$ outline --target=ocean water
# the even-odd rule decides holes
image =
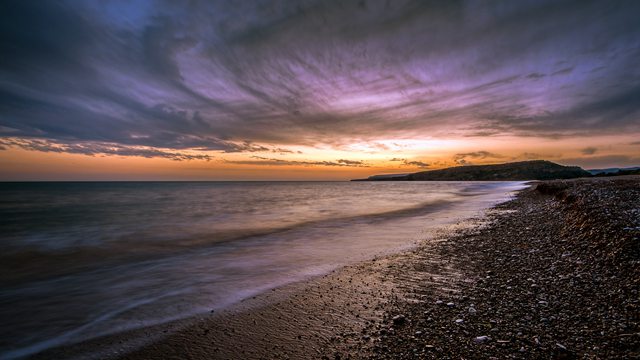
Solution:
[[[347,264],[408,248],[429,237],[428,230],[479,214],[481,210],[506,200],[525,185],[520,182],[107,182],[70,183],[0,183],[0,359],[20,358],[56,346],[182,318],[222,308],[275,287],[325,273]]]

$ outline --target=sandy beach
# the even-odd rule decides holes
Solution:
[[[322,277],[281,287],[249,299],[231,308],[190,319],[47,351],[33,358],[212,359],[408,358],[637,358],[640,354],[639,304],[640,270],[638,239],[640,235],[640,177],[619,177],[594,179],[540,182],[521,192],[515,199],[487,211],[486,216],[444,227],[432,235],[432,239],[407,252],[378,258],[342,268]]]

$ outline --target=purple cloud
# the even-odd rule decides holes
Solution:
[[[73,149],[75,143],[91,142],[174,150],[191,149],[226,152],[263,152],[288,153],[287,145],[338,144],[420,134],[435,136],[493,136],[505,134],[553,137],[640,132],[640,73],[637,69],[640,3],[622,0],[614,6],[598,1],[547,1],[479,4],[472,1],[447,2],[367,1],[365,7],[356,2],[305,1],[294,5],[270,1],[259,4],[210,1],[172,2],[45,2],[8,0],[0,4],[0,54],[0,138],[44,139]]]

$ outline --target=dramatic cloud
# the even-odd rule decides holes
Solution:
[[[91,153],[78,147],[106,144],[123,153],[136,148],[209,151],[290,153],[289,145],[337,146],[354,141],[374,141],[381,138],[408,138],[426,134],[433,136],[492,136],[508,134],[553,137],[640,132],[640,46],[639,1],[523,1],[509,2],[445,1],[300,1],[295,3],[270,0],[261,2],[171,1],[59,1],[5,0],[0,3],[0,137],[45,140],[59,145],[60,151]]]

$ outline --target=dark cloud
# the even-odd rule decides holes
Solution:
[[[529,79],[537,80],[538,79],[544,78],[547,75],[535,72],[534,73],[528,74],[526,77]]]
[[[587,155],[591,155],[595,154],[598,150],[598,148],[594,147],[587,147],[580,150],[582,154]]]
[[[266,152],[271,151],[273,150],[265,146],[252,144],[251,142],[247,141],[244,142],[240,144],[234,144],[223,151],[228,153],[235,152]]]
[[[287,145],[344,144],[354,139],[365,141],[377,138],[426,134],[485,136],[508,134],[557,137],[606,133],[640,133],[640,71],[638,67],[640,28],[637,18],[640,2],[620,0],[613,5],[600,1],[528,1],[480,3],[473,1],[368,1],[361,7],[359,1],[241,2],[195,1],[186,2],[148,1],[125,2],[5,0],[0,3],[0,136],[49,141],[72,149],[79,143],[91,142],[117,144],[124,148],[143,147],[180,150],[189,149],[229,152],[261,152],[288,153]]]
[[[516,111],[511,115],[491,115],[486,117],[491,123],[484,125],[494,129],[500,129],[505,132],[514,132],[519,129],[530,135],[534,134],[555,137],[561,137],[563,131],[573,134],[588,135],[620,133],[625,129],[630,133],[640,131],[640,86],[635,86],[623,92],[614,94],[608,93],[601,98],[585,104],[576,103],[569,109],[557,112],[549,112],[532,116],[527,115],[519,116]]]
[[[564,68],[559,70],[552,73],[551,76],[557,75],[561,75],[568,74],[572,72],[574,68],[574,66],[569,66],[571,67]]]
[[[164,158],[176,161],[195,160],[203,160],[210,161],[213,157],[209,155],[201,154],[192,154],[164,151],[154,148],[146,148],[123,146],[118,144],[98,143],[95,142],[87,143],[63,144],[40,140],[16,139],[6,140],[0,140],[0,150],[5,150],[9,147],[17,147],[26,150],[45,152],[79,154],[91,156],[102,155],[133,156],[149,158]]]
[[[297,151],[291,150],[284,148],[277,147],[270,149],[271,152],[276,153],[283,155],[288,154],[300,154],[304,153],[301,151]]]
[[[251,156],[254,160],[225,160],[226,163],[234,164],[247,165],[274,166],[318,166],[341,167],[370,167],[365,162],[361,161],[348,160],[342,159],[334,161],[321,161],[299,160],[292,160],[273,158],[258,156]]]
[[[409,166],[414,166],[420,168],[426,168],[430,167],[430,164],[425,162],[419,161],[404,161],[403,164]]]
[[[401,162],[403,166],[408,166],[422,168],[427,168],[431,166],[431,164],[425,162],[419,161],[411,161],[406,159],[400,158],[393,158],[388,161],[395,162]]]

